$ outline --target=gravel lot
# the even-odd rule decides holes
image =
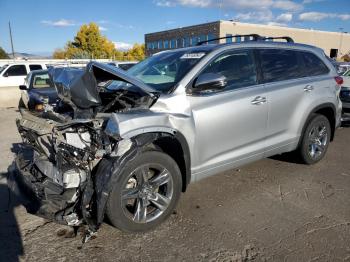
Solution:
[[[309,166],[293,163],[293,159],[281,156],[263,160],[201,181],[189,186],[188,191],[182,195],[178,208],[168,221],[152,232],[141,234],[125,234],[105,223],[99,232],[97,237],[82,246],[80,236],[71,237],[67,228],[27,214],[9,193],[6,183],[6,171],[13,159],[13,153],[19,140],[14,121],[18,113],[13,109],[0,109],[0,121],[1,125],[0,138],[0,170],[1,174],[0,179],[0,261],[96,261],[279,261],[350,261],[350,128],[345,127],[338,130],[334,141],[330,146],[326,158],[317,165]]]

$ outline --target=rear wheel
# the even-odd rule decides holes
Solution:
[[[331,134],[331,129],[329,121],[324,115],[314,114],[310,120],[304,132],[299,150],[300,155],[303,162],[307,164],[312,164],[316,163],[322,159],[327,151],[330,140]]]
[[[177,204],[181,191],[182,180],[180,171],[175,161],[169,155],[156,151],[148,151],[143,153],[135,159],[129,162],[119,176],[118,181],[109,196],[106,213],[112,224],[116,227],[127,232],[140,232],[149,230],[157,226],[165,220],[171,213]]]

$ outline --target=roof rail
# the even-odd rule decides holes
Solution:
[[[223,37],[217,38],[212,39],[198,42],[197,45],[197,46],[210,42],[219,40],[223,39],[227,39],[237,37],[250,37],[254,38],[250,41],[257,41],[264,37],[259,36],[261,35],[255,34],[246,34],[244,35],[235,35]]]
[[[270,40],[281,39],[285,40],[289,43],[294,43],[294,41],[291,37],[285,36],[281,36],[283,37],[262,37],[258,40],[264,40],[262,41],[266,40]]]

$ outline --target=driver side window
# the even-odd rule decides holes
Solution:
[[[208,73],[217,73],[221,74],[226,77],[227,82],[227,86],[222,90],[230,90],[249,86],[257,84],[257,75],[253,51],[249,50],[241,50],[235,51],[226,52],[218,56],[214,61],[210,62],[208,66],[204,70],[201,74]]]

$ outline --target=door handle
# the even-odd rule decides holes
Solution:
[[[311,85],[307,85],[304,87],[304,90],[305,92],[309,92],[313,90],[315,88]]]
[[[251,104],[256,105],[260,105],[266,103],[267,99],[266,101],[266,97],[264,97],[258,96],[254,98],[251,102]]]

